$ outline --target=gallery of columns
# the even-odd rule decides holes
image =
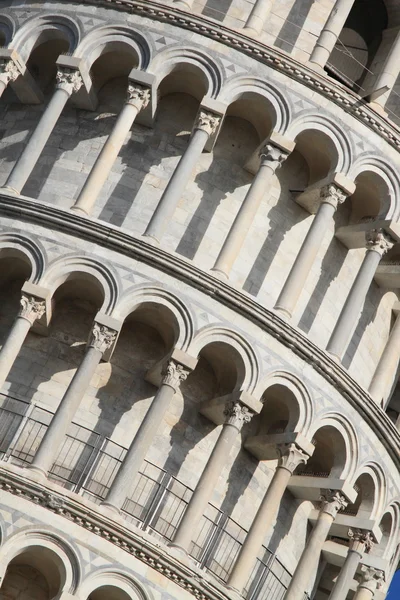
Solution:
[[[394,0],[289,0],[218,0],[122,0],[41,2],[0,2],[0,600],[130,600],[385,600],[400,560],[400,222],[399,131],[400,13]]]

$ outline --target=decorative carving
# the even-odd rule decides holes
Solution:
[[[331,183],[321,188],[320,193],[321,203],[329,204],[334,207],[335,211],[337,209],[338,205],[342,204],[347,198],[347,194],[343,190],[333,183]]]
[[[146,108],[150,101],[151,96],[150,89],[143,86],[137,83],[130,82],[128,86],[127,93],[127,97],[126,102],[133,105],[137,107],[139,111]]]
[[[112,346],[116,339],[117,333],[116,331],[105,326],[95,322],[91,334],[91,338],[89,346],[94,348],[102,353],[102,354]]]
[[[379,228],[366,232],[366,246],[368,250],[375,251],[379,253],[382,256],[392,248],[395,242],[388,233],[386,233],[384,229]]]
[[[344,496],[339,491],[333,490],[324,490],[321,496],[321,512],[328,513],[334,520],[339,511],[344,509],[348,506],[348,502]]]
[[[260,148],[259,152],[259,156],[261,160],[261,164],[267,163],[269,167],[275,171],[276,170],[281,167],[281,166],[286,159],[288,157],[289,153],[280,148],[272,143],[273,142],[268,142]]]
[[[186,380],[190,372],[185,366],[172,360],[171,359],[166,366],[163,371],[163,377],[162,384],[165,384],[171,387],[176,391],[178,390],[180,385],[182,381]]]
[[[14,81],[20,76],[20,71],[12,59],[1,61],[0,66],[0,76],[1,80],[5,82],[6,85],[8,85],[10,81]]]
[[[350,542],[349,546],[351,550],[363,554],[364,552],[369,553],[373,547],[374,543],[374,539],[371,532],[360,529],[353,529],[349,528],[348,535]]]
[[[385,580],[385,576],[383,571],[370,567],[364,566],[361,567],[362,574],[360,583],[360,587],[368,590],[374,593],[376,590],[381,588]]]
[[[309,460],[309,455],[304,452],[297,444],[293,443],[285,443],[277,445],[277,449],[279,456],[278,466],[286,469],[292,474],[299,464],[304,464]]]
[[[70,95],[77,92],[81,87],[83,85],[83,81],[80,73],[78,70],[70,69],[64,67],[60,68],[60,66],[57,71],[56,78],[56,87],[60,89],[64,89]]]
[[[64,500],[61,498],[50,493],[49,493],[45,495],[44,500],[44,505],[53,510],[56,512],[60,512],[63,510],[64,506]]]
[[[36,319],[40,319],[44,315],[46,306],[45,305],[45,301],[37,298],[33,296],[29,296],[23,293],[20,300],[20,305],[21,307],[18,316],[23,318],[29,321],[32,326]]]
[[[206,132],[209,136],[213,135],[216,131],[221,119],[219,115],[201,110],[198,116],[197,121],[195,125],[195,129],[200,129]]]
[[[253,415],[253,413],[245,406],[239,402],[229,401],[224,410],[224,415],[226,418],[226,423],[232,425],[240,430],[244,424],[250,421]]]

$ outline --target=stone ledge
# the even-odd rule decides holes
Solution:
[[[244,293],[179,257],[119,230],[119,228],[91,218],[81,216],[66,209],[62,209],[24,197],[12,195],[0,191],[0,214],[35,223],[48,228],[52,231],[58,230],[66,234],[90,241],[129,257],[134,258],[161,270],[212,297],[226,306],[247,318],[286,346],[322,375],[329,384],[334,386],[353,407],[359,412],[374,431],[387,450],[397,468],[400,469],[400,434],[385,413],[375,402],[365,389],[357,383],[341,365],[307,338],[303,333],[293,327],[273,311],[262,306]]]

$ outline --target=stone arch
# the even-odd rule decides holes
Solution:
[[[153,50],[148,41],[142,34],[131,27],[127,27],[122,25],[107,25],[93,30],[84,37],[76,49],[74,55],[78,57],[84,57],[87,59],[89,68],[91,68],[96,59],[105,51],[118,48],[130,52],[137,56],[137,69],[146,69],[149,64]]]
[[[68,280],[73,278],[91,282],[103,299],[103,303],[101,307],[101,311],[107,314],[111,313],[116,305],[119,292],[118,276],[107,266],[99,260],[91,259],[84,257],[72,255],[58,259],[49,265],[40,282],[43,285],[49,288],[53,294],[64,283]]]
[[[157,323],[152,326],[159,330],[167,345],[186,351],[191,343],[193,336],[194,322],[193,317],[185,303],[180,300],[177,296],[161,288],[149,286],[142,286],[131,288],[123,294],[115,310],[113,316],[124,321],[132,314],[142,307],[151,307],[168,320],[164,329],[161,323]],[[157,312],[153,312],[154,317]]]
[[[37,283],[43,275],[47,259],[44,248],[36,241],[32,240],[25,235],[14,233],[4,233],[0,235],[0,257],[5,255],[12,256],[16,255],[29,264],[31,268],[31,274],[28,280],[33,283]]]
[[[381,540],[373,548],[371,554],[375,555],[387,560],[391,559],[396,549],[398,541],[398,534],[400,527],[400,506],[398,502],[394,502],[383,511],[381,519],[379,521],[379,525],[382,535]]]
[[[384,219],[398,219],[400,212],[399,200],[400,196],[400,183],[397,172],[387,163],[382,161],[374,156],[368,155],[364,155],[354,162],[349,175],[356,183],[356,190],[352,197],[353,213],[352,219],[355,220],[361,216],[372,216]],[[357,208],[361,203],[364,208]]]
[[[0,551],[0,575],[3,579],[9,565],[16,559],[37,569],[47,580],[52,597],[65,593],[74,594],[80,582],[81,576],[81,571],[79,558],[76,552],[69,543],[60,536],[44,530],[38,530],[32,527],[21,530],[6,541]]]
[[[231,352],[231,361],[235,364],[236,372],[236,381],[235,390],[241,389],[250,393],[253,393],[259,377],[259,365],[257,357],[253,349],[246,339],[239,334],[220,325],[211,325],[201,329],[197,334],[189,348],[189,353],[195,356],[199,355],[208,346],[214,344],[216,349],[220,345]]]
[[[296,149],[304,154],[307,161],[307,154],[310,154],[308,162],[316,162],[316,157],[312,151],[315,141],[319,142],[314,150],[318,152],[324,151],[324,165],[323,169],[328,173],[334,171],[346,174],[348,173],[352,163],[352,145],[348,137],[340,126],[329,118],[311,113],[299,115],[291,124],[286,135],[291,139],[296,141],[302,138],[305,140],[303,144],[304,148],[296,145]],[[327,140],[330,146],[327,152],[321,145],[322,140]],[[311,138],[311,148],[306,148],[307,136]]]
[[[173,82],[170,85],[172,91],[166,92],[181,91],[194,95],[200,102],[205,95],[214,98],[219,94],[224,76],[224,71],[223,66],[212,59],[205,53],[196,48],[177,46],[173,46],[166,49],[157,54],[150,65],[149,71],[155,75],[157,79],[158,89],[167,77]],[[171,77],[175,72],[180,81],[176,81]],[[185,78],[179,77],[183,73],[185,74]]]
[[[44,41],[50,39],[62,39],[68,42],[69,47],[68,52],[73,53],[79,42],[81,34],[81,26],[77,21],[67,16],[47,14],[47,15],[32,18],[25,22],[21,28],[17,31],[13,39],[13,47],[19,54],[24,62],[28,59],[39,40]]]
[[[359,489],[358,496],[354,503],[349,505],[345,511],[349,514],[353,514],[365,519],[375,520],[382,510],[386,503],[387,487],[387,477],[380,465],[374,462],[368,462],[359,467],[353,479],[355,487]]]
[[[15,20],[8,15],[0,15],[0,33],[3,38],[3,45],[8,46],[12,41],[15,34],[16,28],[17,28]]]
[[[301,432],[306,438],[312,422],[314,413],[312,400],[309,392],[303,382],[294,374],[287,371],[277,370],[268,374],[257,386],[257,391],[256,396],[261,395],[264,406],[260,416],[268,418],[268,413],[278,411],[281,406],[281,414],[278,420],[285,420],[285,431]],[[273,403],[268,407],[269,401],[268,390],[272,393]]]
[[[291,109],[287,100],[282,92],[268,82],[253,77],[245,76],[231,78],[224,86],[218,98],[229,106],[242,100],[247,103],[251,100],[255,103],[257,110],[252,114],[247,114],[247,120],[250,120],[259,134],[261,140],[265,139],[272,130],[281,134],[285,133],[289,125],[291,117]],[[263,109],[266,111],[264,116]]]
[[[129,575],[117,570],[110,570],[106,568],[89,575],[82,583],[78,591],[80,599],[85,600],[90,597],[93,593],[102,588],[113,588],[124,593],[120,596],[118,596],[118,600],[151,600],[151,596],[136,579]]]

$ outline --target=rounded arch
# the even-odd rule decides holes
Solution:
[[[376,556],[378,556],[387,560],[390,560],[395,552],[398,542],[398,534],[400,527],[400,506],[398,502],[395,502],[385,509],[379,522],[379,527],[382,534],[381,540],[373,548],[371,553]]]
[[[268,133],[268,127],[278,133],[284,134],[288,127],[291,117],[291,109],[284,95],[275,87],[268,82],[253,77],[245,76],[235,77],[226,82],[218,98],[218,99],[227,104],[230,105],[241,100],[247,100],[249,97],[253,99],[259,99],[260,105],[264,105],[268,112],[268,126],[264,125],[261,121],[262,117],[258,111],[252,115],[247,115],[248,120],[254,119],[253,125],[261,135],[265,132],[264,139]]]
[[[196,48],[184,47],[179,45],[167,48],[156,55],[149,67],[149,71],[156,76],[158,89],[168,76],[170,83],[166,91],[163,95],[176,91],[180,91],[194,95],[200,102],[205,95],[215,99],[221,88],[224,77],[224,71],[223,66],[212,59],[205,53]],[[184,78],[180,77],[182,73],[186,74]],[[175,73],[177,77],[172,77]]]
[[[381,512],[386,503],[387,489],[387,478],[385,472],[379,464],[374,462],[367,462],[360,466],[357,470],[353,478],[354,486],[360,490],[357,498],[352,508],[354,513],[365,518],[375,520]]]
[[[270,373],[257,384],[256,397],[261,396],[264,400],[263,404],[268,405],[268,391],[272,392],[274,396],[278,396],[277,401],[284,405],[287,410],[286,414],[287,420],[285,430],[294,432],[300,431],[306,438],[313,419],[314,410],[310,394],[303,382],[295,374],[282,370],[277,370]]]
[[[347,175],[351,167],[353,151],[351,142],[341,127],[337,125],[334,121],[322,116],[313,113],[298,115],[295,120],[291,123],[287,133],[288,138],[294,141],[308,132],[316,132],[322,137],[329,140],[329,151],[326,157],[326,161],[330,163],[329,171],[336,171]]]
[[[155,328],[160,330],[162,336],[168,345],[176,347],[184,351],[186,351],[191,343],[193,336],[194,322],[192,314],[185,303],[180,300],[177,296],[164,289],[153,286],[141,286],[128,289],[122,296],[115,310],[115,316],[124,321],[142,307],[154,308],[153,314],[156,319],[157,310],[161,318]],[[166,321],[162,322],[163,317]]]
[[[31,274],[28,280],[33,283],[37,283],[43,275],[47,260],[45,251],[37,242],[32,240],[25,235],[21,235],[16,233],[5,233],[0,235],[0,256],[17,256],[30,265],[31,269]]]
[[[356,182],[356,192],[352,195],[353,213],[355,210],[354,220],[362,209],[357,210],[357,197],[360,196],[360,200],[359,204],[365,206],[367,201],[367,208],[371,214],[365,214],[365,207],[363,216],[378,216],[383,219],[398,219],[400,214],[399,204],[400,192],[400,182],[396,170],[391,167],[388,163],[382,161],[374,156],[369,155],[365,155],[356,160],[348,176]],[[361,196],[365,199],[361,202]]]
[[[129,576],[122,571],[116,570],[103,569],[88,576],[81,584],[78,591],[79,598],[86,600],[92,594],[102,588],[108,589],[115,588],[123,593],[117,599],[132,600],[151,600],[151,596],[143,587],[139,582],[130,575]],[[107,594],[104,598],[108,598]]]
[[[246,339],[236,332],[227,329],[220,325],[213,324],[205,327],[198,332],[189,348],[189,352],[194,356],[198,355],[208,346],[212,344],[223,344],[232,349],[234,353],[233,355],[237,373],[236,385],[235,389],[241,389],[250,393],[253,393],[258,381],[259,373],[259,365],[257,357],[253,349]]]
[[[72,18],[61,15],[56,15],[49,14],[42,16],[33,18],[26,21],[16,33],[13,39],[13,48],[17,50],[23,61],[27,61],[31,53],[38,43],[52,39],[61,39],[68,42],[68,52],[73,53],[79,43],[81,32],[80,24]]]
[[[51,532],[36,529],[32,527],[21,530],[6,541],[2,547],[0,553],[3,572],[0,573],[3,578],[9,564],[18,557],[25,560],[44,575],[49,585],[53,597],[63,592],[74,594],[79,585],[81,577],[79,557],[71,545],[62,537]]]
[[[2,37],[2,45],[8,46],[13,39],[15,34],[16,28],[16,24],[14,20],[8,15],[0,15],[0,34]]]
[[[49,288],[53,294],[60,286],[68,280],[74,278],[88,281],[93,285],[97,292],[103,299],[103,303],[101,307],[102,313],[111,314],[117,302],[119,289],[118,281],[118,277],[109,267],[105,266],[102,261],[74,255],[60,258],[49,265],[40,282],[43,285]]]
[[[318,457],[318,440],[320,440],[320,445],[323,446],[325,442],[329,445],[331,450],[333,463],[331,471],[331,475],[341,479],[353,479],[356,470],[358,465],[359,449],[359,441],[354,427],[344,415],[336,413],[328,413],[315,420],[310,429],[310,436],[313,436],[316,441],[316,450],[307,465],[307,469]]]
[[[153,50],[150,46],[149,42],[142,34],[131,27],[127,27],[122,25],[107,25],[93,30],[86,35],[76,49],[74,53],[75,57],[83,57],[87,58],[89,69],[100,55],[118,49],[133,54],[137,59],[137,69],[146,69],[150,62]]]

